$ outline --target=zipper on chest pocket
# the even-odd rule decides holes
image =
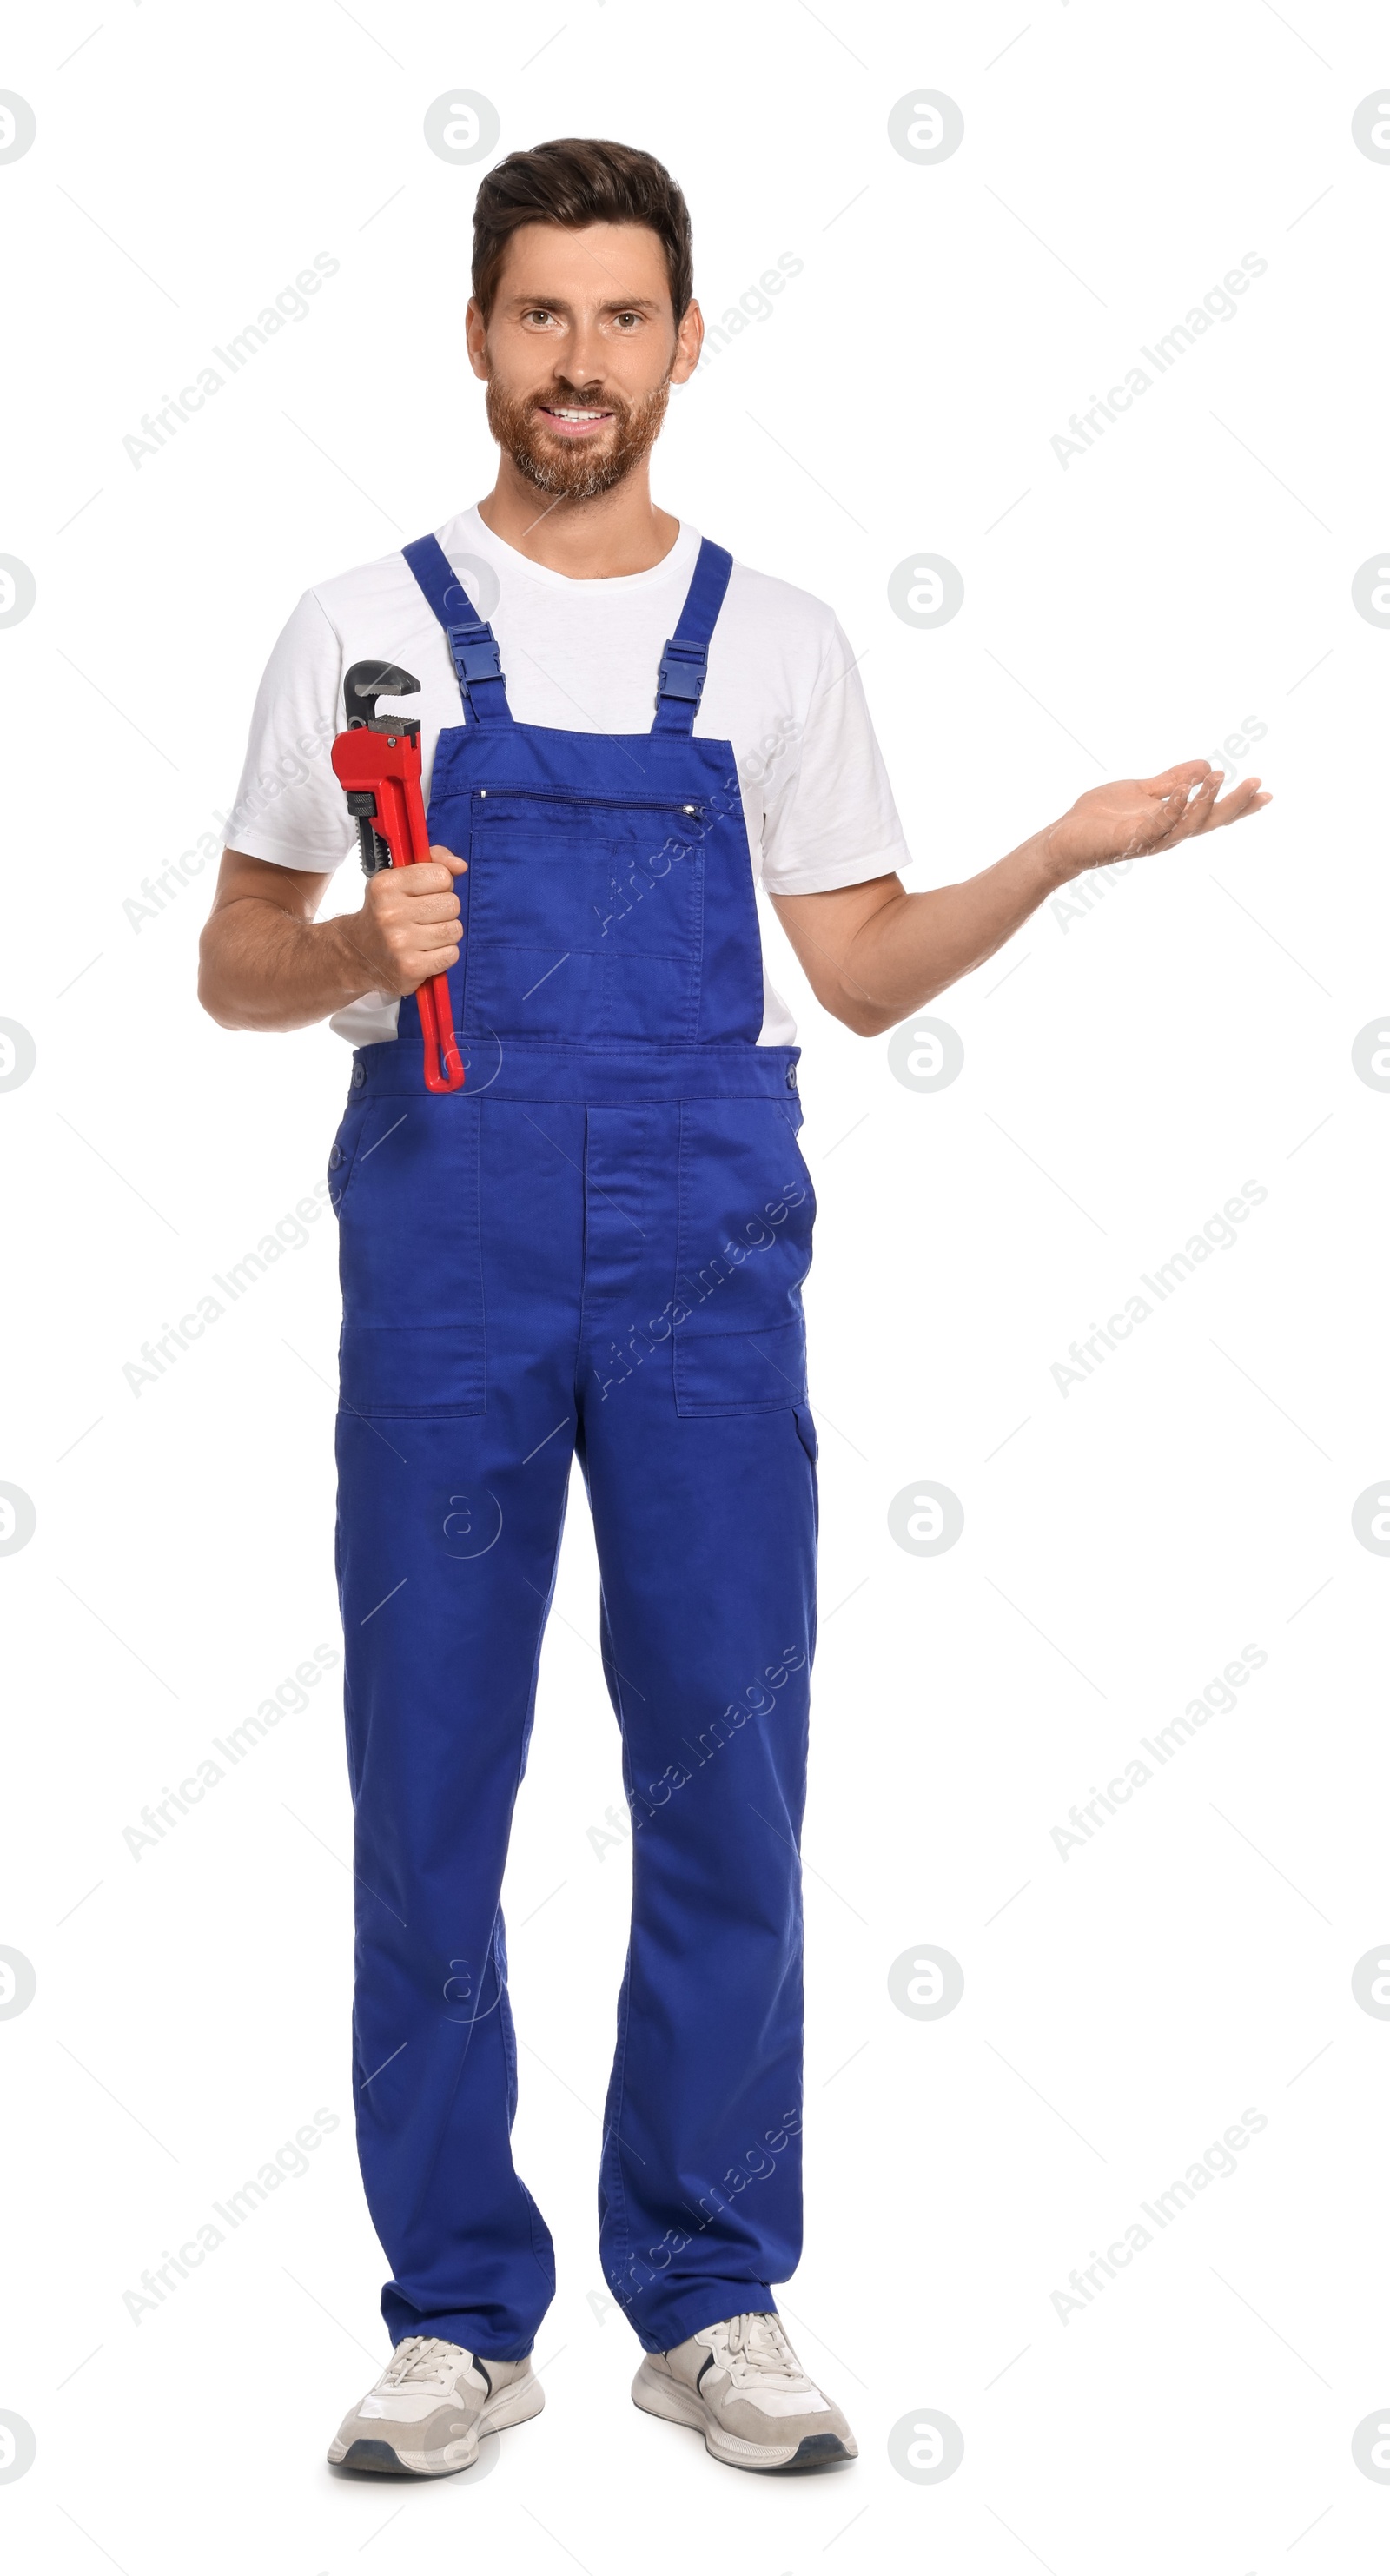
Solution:
[[[704,819],[704,807],[700,802],[617,794],[591,795],[585,791],[561,788],[551,789],[506,787],[489,789],[485,787],[471,791],[478,800],[506,800],[553,804],[569,804],[600,810],[613,809],[673,814],[699,821]]]

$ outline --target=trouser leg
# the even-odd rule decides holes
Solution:
[[[773,2307],[770,2285],[794,2272],[801,2246],[802,1946],[799,1840],[805,1793],[809,1669],[814,1645],[815,1483],[810,1415],[789,1410],[739,1419],[678,1418],[668,1372],[654,1365],[585,1407],[581,1441],[601,1563],[605,1664],[620,1725],[633,1835],[633,1918],[601,2157],[600,2220],[605,2275],[647,2350],[667,2349],[704,2325],[744,2309]]]
[[[371,2215],[392,2270],[381,2305],[393,2342],[413,2332],[440,2336],[501,2360],[524,2356],[554,2291],[553,2251],[545,2223],[512,2164],[510,2134],[518,2090],[499,1898],[513,1808],[526,1760],[541,1639],[553,1583],[572,1453],[582,1215],[573,1168],[514,1104],[484,1104],[481,1146],[482,1274],[488,1313],[486,1413],[457,1419],[430,1415],[431,1367],[422,1368],[418,1412],[339,1413],[339,1573],[345,1636],[348,1756],[355,1815],[356,1977],[353,2066],[359,2156]],[[423,1202],[402,1255],[401,1311],[421,1292],[433,1210]]]

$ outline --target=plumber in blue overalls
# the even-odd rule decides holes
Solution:
[[[532,2346],[556,2288],[551,2234],[511,2155],[518,2068],[500,1896],[574,1460],[589,1498],[601,1575],[600,1645],[631,1816],[632,1916],[598,2170],[602,2272],[644,2349],[633,2398],[739,2468],[830,2466],[855,2455],[851,2428],[798,2362],[773,2298],[801,2254],[802,2022],[801,1844],[815,1619],[817,1489],[803,1312],[815,1200],[799,1144],[798,1049],[764,1039],[766,1002],[750,843],[734,745],[699,728],[733,567],[721,546],[693,541],[641,730],[571,729],[603,577],[653,571],[682,534],[650,501],[646,461],[671,381],[687,381],[701,352],[685,199],[658,161],[622,144],[568,140],[507,156],[479,190],[469,343],[503,461],[488,505],[394,555],[305,595],[268,668],[203,955],[202,998],[224,1026],[289,1029],[335,1014],[359,1041],[329,1177],[342,1243],[338,1552],[355,1850],[354,2097],[365,2193],[392,2274],[381,2299],[393,2356],[328,2451],[337,2467],[443,2476],[473,2464],[483,2435],[540,2411]],[[1205,761],[1100,788],[968,883],[904,893],[901,833],[845,641],[819,602],[765,583],[726,650],[739,714],[791,670],[810,887],[772,893],[816,996],[859,1034],[881,1034],[994,952],[1052,892],[1087,869],[1235,820],[1268,801],[1252,778],[1223,799]],[[360,914],[314,918],[349,828],[321,746],[341,724],[345,665],[416,638],[437,712],[427,824],[434,863],[372,878]],[[426,1086],[419,990],[435,968],[399,969],[408,915],[443,957],[467,1080],[451,1092]],[[482,551],[510,562],[505,641],[559,723],[517,721],[497,637],[460,566]],[[443,157],[476,150],[481,104],[465,93],[425,130]],[[931,615],[945,593],[935,557],[911,571],[906,613]],[[803,264],[786,253],[741,305],[771,304]],[[567,618],[567,690],[546,666]],[[582,1984],[587,1963],[571,1950],[556,1971]]]

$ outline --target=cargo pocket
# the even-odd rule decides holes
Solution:
[[[744,1415],[793,1409],[806,1403],[804,1319],[800,1289],[810,1263],[815,1196],[796,1142],[792,1115],[771,1099],[683,1103],[680,1124],[679,1218],[674,1320],[675,1407],[681,1415]]]
[[[480,1102],[397,1094],[349,1111],[339,1141],[338,1196],[343,1323],[339,1352],[342,1410],[365,1416],[452,1417],[480,1414],[486,1410],[486,1354],[479,1197]]]

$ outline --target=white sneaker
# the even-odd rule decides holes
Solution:
[[[360,2470],[433,2476],[448,2475],[474,2464],[483,2435],[518,2423],[540,2413],[545,2395],[528,2358],[518,2362],[485,2360],[454,2344],[434,2338],[411,2337],[400,2342],[377,2383],[345,2419],[327,2454],[330,2464]]]
[[[704,2329],[669,2352],[645,2355],[631,2392],[639,2409],[700,2431],[710,2454],[726,2464],[752,2469],[783,2469],[857,2457],[857,2443],[842,2413],[805,2374],[775,2313],[746,2313]]]

